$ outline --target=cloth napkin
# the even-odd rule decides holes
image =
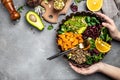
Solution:
[[[119,10],[120,10],[120,0],[114,0]]]
[[[120,2],[120,1],[120,0],[118,0],[113,1],[115,0],[102,0],[104,1],[103,4],[102,9],[103,13],[110,17],[111,18],[112,18],[118,14],[119,12],[118,8],[116,4],[117,3],[118,3],[118,2],[119,1]],[[119,5],[120,8],[120,3],[118,5]],[[117,2],[115,2],[115,1],[117,1]]]

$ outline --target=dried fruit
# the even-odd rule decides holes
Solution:
[[[78,10],[78,6],[76,5],[73,4],[75,3],[71,4],[71,6],[70,7],[73,12],[79,11]]]

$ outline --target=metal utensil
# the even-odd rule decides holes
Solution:
[[[63,52],[61,52],[52,56],[48,58],[47,59],[47,60],[51,60],[58,57],[66,54],[73,50],[75,48],[72,48]]]
[[[86,48],[89,44],[88,40],[84,40],[84,42],[79,44],[77,44],[79,45],[75,47],[70,49],[63,52],[61,52],[52,56],[48,58],[47,59],[47,60],[51,60],[60,56],[67,54],[71,51],[76,48],[82,48],[80,49]]]

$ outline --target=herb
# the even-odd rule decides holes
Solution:
[[[104,56],[103,53],[100,53],[97,55],[94,54],[93,56],[86,56],[87,59],[86,64],[90,64],[89,65],[94,63],[97,62],[98,62],[103,59]]]
[[[21,13],[24,9],[24,6],[26,5],[23,5],[21,6],[16,10]]]
[[[57,32],[60,34],[70,31],[70,28],[65,26],[66,25],[62,25],[59,31]]]
[[[82,1],[84,0],[75,0],[73,1],[77,4],[81,2]]]
[[[85,19],[85,20],[89,27],[90,26],[95,26],[96,24],[100,24],[99,19],[98,21],[96,17],[91,17],[87,16]]]
[[[65,33],[64,32],[59,30],[58,33],[59,34]]]
[[[95,40],[89,37],[88,39],[90,44],[90,50],[93,50],[95,47]]]
[[[50,30],[54,29],[53,28],[53,25],[49,25],[47,29]]]
[[[110,37],[108,29],[106,27],[102,27],[100,37],[101,39],[107,42],[112,40],[112,38]]]

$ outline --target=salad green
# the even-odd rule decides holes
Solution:
[[[88,26],[95,26],[96,24],[100,24],[99,20],[95,17],[93,17],[87,16],[85,19],[86,23],[87,21]]]
[[[112,40],[111,36],[108,34],[109,32],[107,28],[106,27],[102,27],[100,37],[101,39],[107,42]]]
[[[94,54],[93,56],[86,56],[87,59],[86,64],[89,64],[90,65],[103,59],[104,56],[103,53],[100,53],[97,55]]]
[[[93,50],[95,47],[95,40],[89,37],[88,40],[90,44],[90,50]]]

